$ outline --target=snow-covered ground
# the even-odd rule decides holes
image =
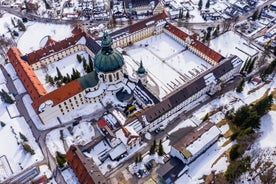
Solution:
[[[199,57],[187,50],[181,45],[164,33],[156,36],[153,36],[133,44],[131,47],[126,48],[127,54],[131,57],[125,57],[128,68],[128,70],[131,73],[137,69],[138,64],[142,61],[145,68],[148,72],[150,78],[154,81],[149,81],[149,84],[153,85],[157,84],[159,91],[158,97],[162,98],[173,91],[180,86],[186,83],[204,71],[210,68],[211,65]]]
[[[72,35],[71,30],[72,32],[72,29],[70,25],[64,25],[50,24],[36,23],[31,24],[33,25],[27,26],[27,31],[19,38],[17,47],[19,48],[23,55],[34,51],[40,49],[40,43],[42,39],[46,36],[50,36],[54,40],[59,41],[68,37]]]
[[[129,158],[135,154],[143,147],[147,145],[146,143],[145,143],[141,145],[137,145],[131,149],[127,151],[127,155],[123,158],[118,161],[113,161],[108,157],[109,153],[112,149],[105,140],[104,140],[100,142],[89,151],[91,152],[84,152],[84,153],[87,157],[92,158],[95,163],[103,174],[110,172],[110,170],[115,168],[121,163],[122,163]],[[105,158],[106,156],[106,161],[105,159],[102,163],[101,159]]]
[[[229,31],[225,33],[214,39],[210,41],[210,47],[221,54],[226,57],[230,56],[230,54],[233,54],[238,56],[244,61],[250,56],[252,56],[258,53],[259,52],[255,50],[248,46],[249,45],[246,40],[243,39],[243,38],[232,31]]]
[[[80,122],[79,124],[73,127],[69,128],[62,128],[56,129],[47,134],[46,138],[46,142],[47,146],[48,147],[51,154],[55,157],[57,151],[61,152],[61,153],[65,154],[68,148],[73,144],[80,145],[84,145],[92,141],[92,138],[94,138],[95,134],[94,128],[92,126],[90,122]]]
[[[202,177],[203,175],[207,175],[211,173],[211,171],[215,171],[215,173],[218,173],[227,169],[228,163],[226,162],[226,158],[222,156],[223,153],[232,146],[232,142],[223,147],[222,145],[228,140],[221,137],[218,142],[217,142],[213,145],[203,154],[193,162],[189,165],[189,167],[188,172],[184,174],[176,180],[175,184],[192,183],[202,183],[203,181]],[[220,158],[216,163],[215,161],[220,157]]]
[[[0,126],[0,139],[2,140],[0,144],[0,155],[3,156],[3,155],[7,158],[8,164],[1,165],[0,170],[1,170],[0,179],[0,183],[5,178],[7,178],[14,174],[16,174],[25,169],[42,160],[43,156],[41,151],[33,136],[30,128],[23,117],[18,117],[19,115],[18,110],[14,104],[8,105],[0,101],[0,121],[4,122],[5,126]],[[20,137],[19,132],[26,136],[28,140],[24,143],[28,143],[35,152],[34,156],[24,150],[22,146],[23,141]],[[6,88],[6,86],[0,85],[0,89]],[[8,171],[10,167],[11,171]],[[8,145],[8,150],[7,148]]]
[[[56,75],[57,77],[57,68],[58,68],[63,76],[67,76],[67,73],[70,77],[73,73],[73,68],[75,71],[79,71],[81,76],[85,75],[86,73],[83,68],[83,62],[78,62],[77,57],[77,55],[79,55],[83,58],[85,58],[87,64],[89,65],[88,53],[81,51],[63,58],[60,60],[56,62],[50,64],[38,70],[36,70],[34,71],[36,75],[48,93],[58,88],[56,86],[52,86],[49,82],[47,84],[46,81],[46,74],[54,78]]]

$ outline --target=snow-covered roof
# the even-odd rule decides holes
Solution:
[[[120,144],[115,148],[109,152],[109,155],[112,160],[116,159],[117,158],[126,152],[127,152],[127,150],[124,144],[122,143]]]
[[[220,133],[220,131],[213,123],[209,122],[204,122],[197,128],[192,132],[183,137],[176,142],[173,146],[174,148],[178,150],[184,154],[186,158],[188,158],[193,155],[197,154],[201,151],[205,151],[201,149],[205,148],[203,147],[212,141],[216,138],[217,138]]]
[[[191,144],[186,148],[192,155],[194,155],[200,152],[204,146],[211,142],[212,141],[216,138],[217,138],[220,133],[220,131],[214,124],[209,130],[204,133],[197,139]]]

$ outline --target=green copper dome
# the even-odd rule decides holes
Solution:
[[[112,72],[119,69],[123,66],[124,62],[124,59],[120,53],[116,50],[112,49],[112,38],[106,33],[105,32],[101,44],[102,48],[96,55],[94,59],[94,66],[96,70],[96,71],[100,72],[104,72],[104,73],[108,72]]]
[[[145,67],[144,69],[142,61],[140,61],[140,65],[137,71],[138,74],[145,74],[146,72]]]

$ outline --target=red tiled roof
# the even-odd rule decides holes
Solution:
[[[46,43],[44,47],[49,46],[56,43],[56,41],[50,38],[49,38]]]
[[[31,65],[37,62],[42,58],[47,56],[53,53],[60,51],[69,47],[76,44],[84,34],[83,32],[82,34],[80,34],[74,35],[58,42],[55,42],[55,44],[47,45],[44,47],[40,49],[30,53],[26,55],[27,57],[28,63]]]
[[[101,118],[97,123],[100,129],[101,128],[105,128],[103,127],[108,126],[107,123],[104,118]]]
[[[78,81],[79,80],[75,80],[71,82],[41,97],[37,100],[33,102],[33,106],[36,112],[38,109],[39,105],[40,105],[46,101],[48,100],[52,100],[53,101],[53,105],[56,105],[70,98],[83,91],[82,87],[81,86]]]
[[[193,39],[191,45],[192,46],[216,62],[219,62],[222,58],[223,56],[218,53],[212,49],[205,45],[199,41],[195,39],[196,37],[195,33],[194,35],[190,36],[191,39]],[[169,25],[165,28],[169,31],[175,35],[179,38],[183,40],[185,40],[189,35],[184,32],[176,27],[169,23],[166,24]]]
[[[167,23],[166,29],[170,32],[175,35],[179,38],[185,41],[185,40],[189,35],[184,32],[176,27],[169,23]]]
[[[167,16],[165,12],[162,13],[157,15],[156,15],[147,19],[141,21],[137,23],[130,26],[129,27],[130,32],[132,33],[136,31],[140,30],[146,27],[146,23],[147,23],[151,21],[156,21],[154,22],[167,18]]]
[[[23,83],[28,92],[32,99],[34,101],[41,96],[45,95],[47,93],[43,86],[28,63],[21,59],[22,54],[19,49],[15,48],[10,48],[7,53],[9,58],[17,73],[19,77]]]
[[[191,43],[191,47],[192,46],[198,50],[202,53],[210,58],[216,62],[218,62],[224,57],[212,49],[205,45],[201,42],[197,40],[195,40]]]

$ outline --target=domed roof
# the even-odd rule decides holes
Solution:
[[[145,74],[146,72],[145,67],[144,69],[142,61],[140,61],[140,65],[137,71],[138,74]]]
[[[101,44],[102,48],[96,55],[94,59],[94,66],[96,70],[96,71],[105,73],[107,72],[111,72],[119,69],[123,66],[124,62],[124,59],[122,55],[116,50],[112,49],[112,38],[106,33],[105,32]]]

